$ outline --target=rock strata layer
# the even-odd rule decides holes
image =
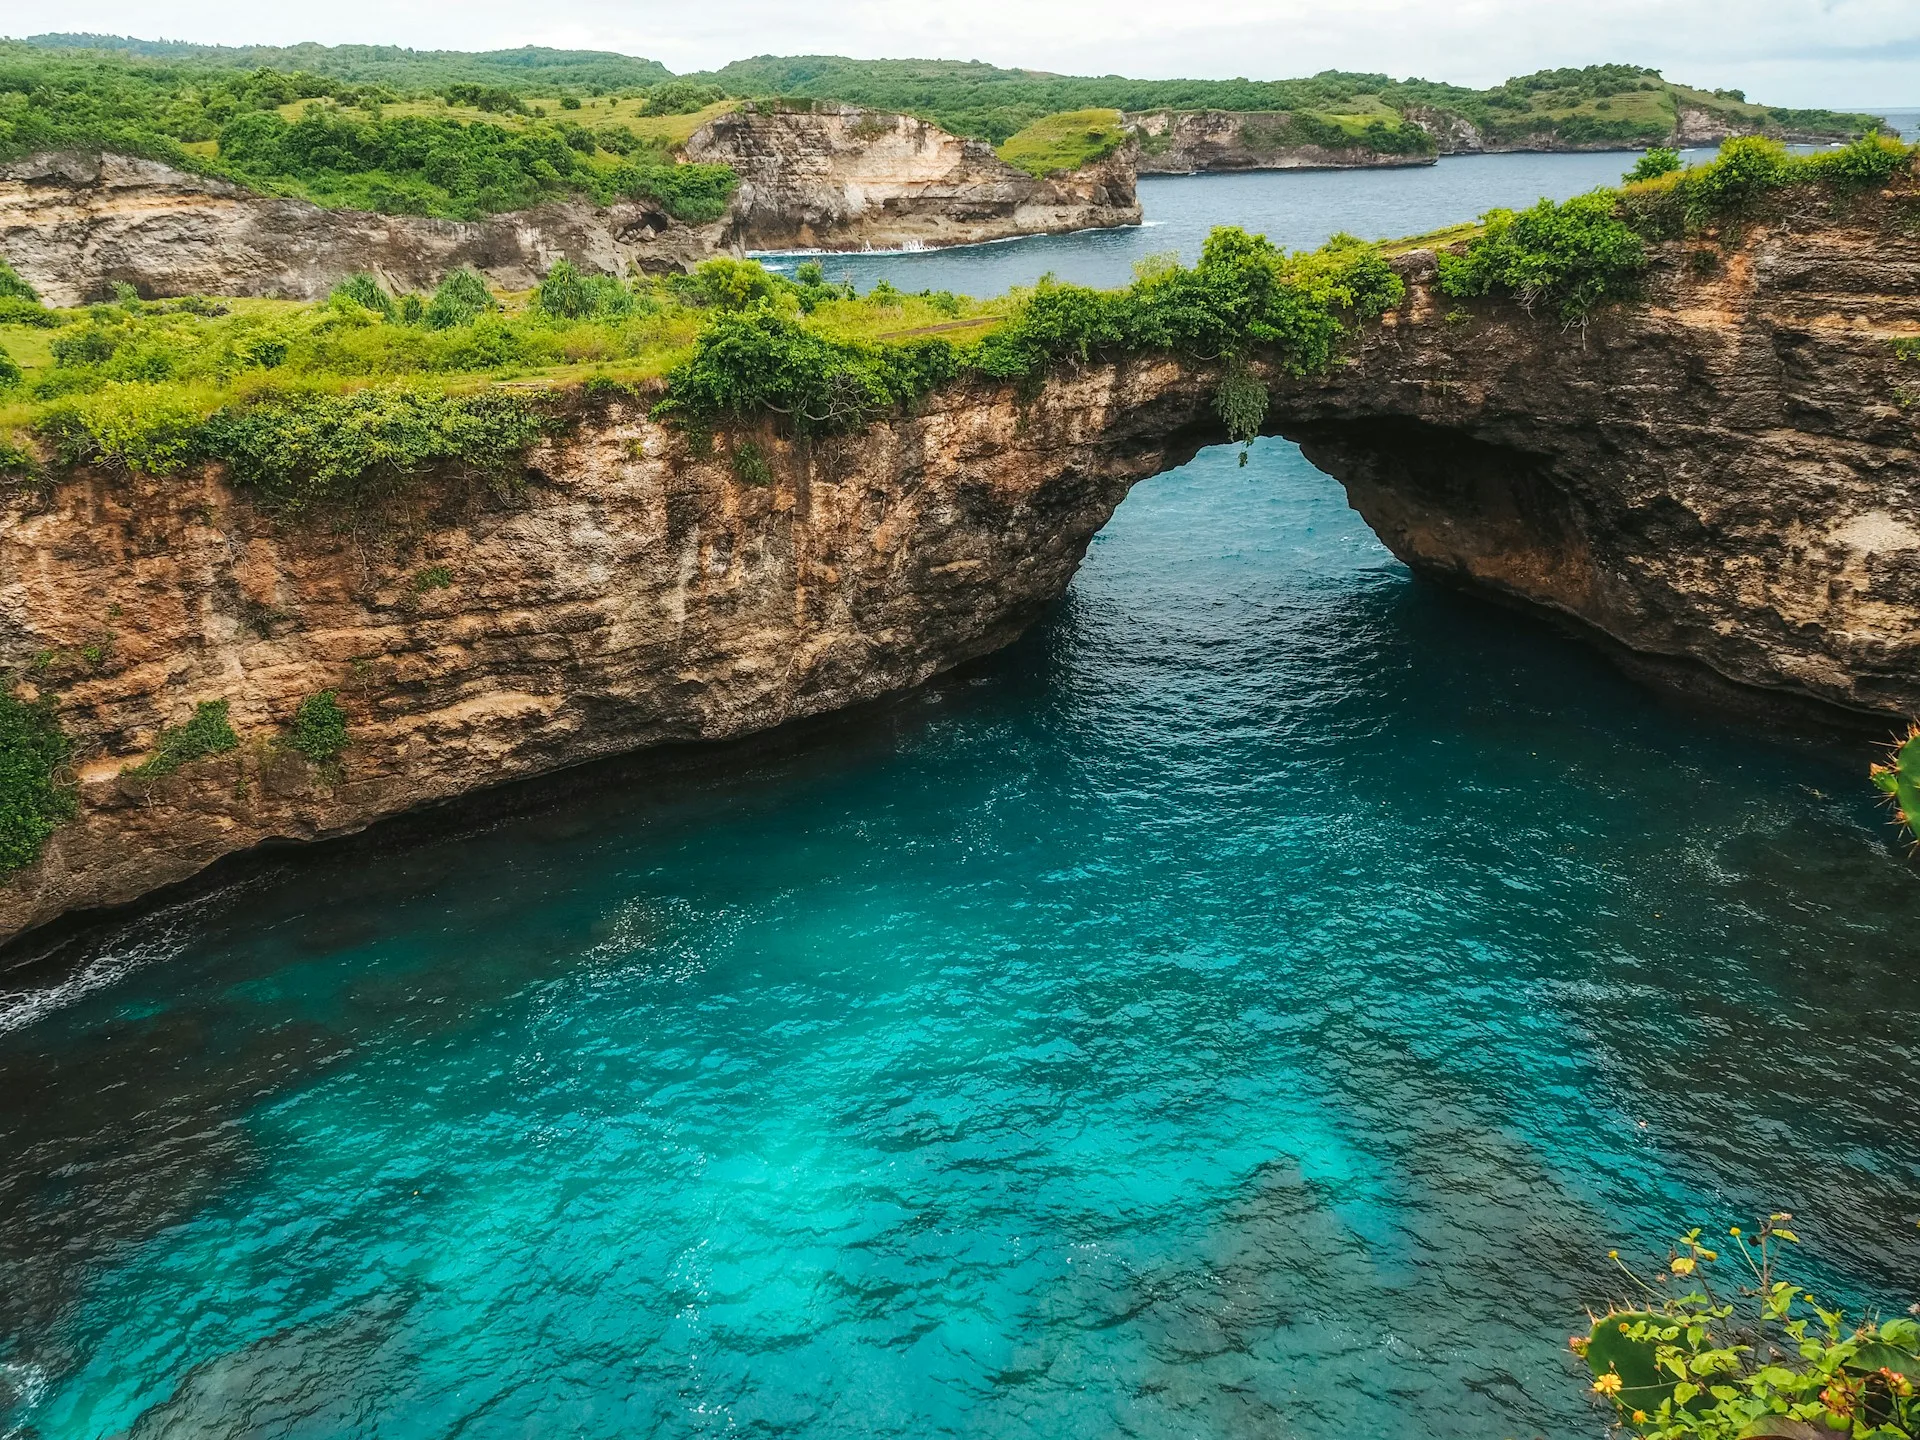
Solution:
[[[862,435],[805,449],[760,430],[773,483],[743,484],[719,452],[701,459],[632,403],[583,413],[570,435],[531,455],[527,486],[513,499],[432,486],[378,537],[275,521],[212,473],[162,480],[83,472],[0,519],[0,663],[53,694],[75,746],[80,809],[35,865],[0,885],[0,937],[74,909],[130,900],[268,838],[316,839],[466,791],[663,741],[732,737],[893,692],[1008,642],[1064,591],[1088,543],[1132,484],[1219,440],[1213,367],[1139,358],[1056,374],[1032,396],[1008,386],[958,385]],[[1402,258],[1410,294],[1401,309],[1359,333],[1327,376],[1274,380],[1269,428],[1298,440],[1399,556],[1421,573],[1565,617],[1616,645],[1733,686],[1894,720],[1920,708],[1920,371],[1892,342],[1920,335],[1920,198],[1907,189],[1838,215],[1751,226],[1735,241],[1675,243],[1656,254],[1644,300],[1571,328],[1506,302],[1452,303],[1432,290],[1430,253]],[[122,774],[202,700],[226,699],[243,746],[149,782]],[[341,695],[354,739],[336,772],[307,765],[279,740],[301,700],[325,689]]]

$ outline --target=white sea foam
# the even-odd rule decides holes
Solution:
[[[18,988],[0,988],[0,1035],[26,1027],[85,996],[112,985],[149,964],[174,958],[202,932],[207,912],[230,899],[239,887],[232,887],[214,894],[195,896],[138,917],[120,929],[92,942],[88,958],[49,983]]]

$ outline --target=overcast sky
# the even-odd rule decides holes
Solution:
[[[261,5],[252,0],[3,0],[0,27],[17,35],[49,30],[84,30],[224,43],[368,42],[463,50],[534,44],[608,49],[656,58],[681,73],[756,54],[835,53],[861,57],[934,56],[1086,74],[1279,78],[1335,68],[1417,75],[1478,86],[1547,66],[1618,60],[1654,65],[1674,79],[1711,87],[1740,86],[1753,98],[1776,104],[1920,108],[1920,0],[1438,0],[1211,0],[1203,5],[1151,0],[845,0],[839,4],[736,0],[458,0],[333,0],[325,5]]]

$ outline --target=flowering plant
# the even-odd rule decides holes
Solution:
[[[1590,1332],[1569,1342],[1593,1372],[1593,1391],[1612,1405],[1622,1421],[1648,1440],[1830,1440],[1920,1436],[1920,1318],[1920,1305],[1907,1316],[1854,1323],[1775,1271],[1784,1246],[1799,1243],[1786,1213],[1770,1215],[1751,1240],[1736,1226],[1728,1232],[1746,1273],[1729,1293],[1717,1290],[1709,1275],[1721,1253],[1702,1244],[1698,1228],[1681,1237],[1650,1284],[1611,1251],[1608,1257],[1642,1294],[1635,1308],[1616,1307],[1594,1319]]]

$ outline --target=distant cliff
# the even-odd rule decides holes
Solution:
[[[1002,161],[985,142],[961,139],[922,119],[824,102],[798,106],[750,102],[693,134],[684,150],[690,161],[729,164],[741,178],[731,211],[734,238],[749,248],[849,249],[974,243],[1008,237],[1140,223],[1131,147],[1079,170],[1039,178]]]
[[[1139,146],[1139,173],[1187,173],[1273,169],[1369,168],[1431,165],[1436,157],[1436,147],[1425,131],[1409,126],[1381,126],[1371,138],[1364,130],[1349,132],[1334,124],[1292,114],[1208,110],[1147,112],[1126,116],[1127,129]]]
[[[1410,105],[1398,119],[1343,125],[1321,116],[1275,112],[1161,110],[1128,114],[1125,125],[1139,147],[1138,173],[1200,173],[1276,169],[1381,168],[1432,164],[1438,157],[1459,154],[1627,150],[1653,144],[1708,146],[1736,136],[1763,134],[1794,143],[1824,143],[1852,133],[1844,128],[1776,124],[1735,107],[1676,103],[1656,127],[1625,139],[1604,122],[1585,128],[1562,117],[1540,116],[1540,129],[1528,130],[1526,121],[1508,116],[1497,129],[1485,128],[1454,110],[1428,105]]]
[[[1073,173],[1037,178],[1000,161],[990,148],[904,116],[829,105],[801,109],[748,105],[697,130],[685,148],[690,159],[731,165],[742,178],[726,216],[706,226],[684,225],[651,201],[624,201],[600,208],[582,197],[469,222],[321,208],[305,200],[261,195],[227,181],[125,156],[48,153],[0,164],[0,252],[51,304],[72,305],[110,297],[119,282],[149,297],[200,293],[315,299],[353,271],[372,271],[395,290],[428,290],[455,266],[475,267],[500,289],[526,290],[562,257],[589,272],[678,271],[716,254],[789,246],[848,249],[950,244],[1139,222],[1130,148]]]

